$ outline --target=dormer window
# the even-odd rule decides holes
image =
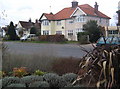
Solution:
[[[48,26],[49,25],[49,21],[48,20],[45,20],[41,23],[45,26]]]

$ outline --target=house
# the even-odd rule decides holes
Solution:
[[[0,27],[0,38],[4,37],[6,34],[5,30],[4,29]]]
[[[78,2],[74,0],[72,3],[72,6],[67,8],[62,9],[62,10],[55,14],[51,13],[47,14],[48,13],[43,13],[41,17],[40,16],[41,26],[41,35],[49,35],[62,34],[69,40],[75,40],[76,42],[77,38],[77,33],[79,32],[83,32],[83,26],[87,21],[92,20],[96,20],[98,24],[98,25],[105,26],[109,26],[109,23],[110,17],[109,17],[98,10],[98,6],[97,2],[95,3],[94,8],[91,6],[87,4],[82,5],[78,5]]]
[[[105,29],[105,36],[107,37],[112,36],[116,37],[120,37],[120,0],[118,3],[118,11],[116,12],[118,15],[118,21],[116,25],[117,26],[106,26]]]
[[[37,31],[37,33],[40,33],[41,28],[41,24],[37,19],[35,23],[33,21],[32,23],[30,19],[27,23],[27,21],[19,21],[16,27],[16,28],[18,32],[17,31],[18,35],[19,37],[20,35],[20,37],[27,34],[30,34],[30,31],[32,27],[35,27]]]
[[[33,21],[32,23],[31,20],[28,21],[30,22],[24,21],[19,21],[16,27],[17,30],[19,34],[18,36],[20,36],[25,35],[30,33],[30,30],[34,25]]]
[[[118,37],[119,35],[119,28],[116,26],[107,26],[109,27],[105,27],[105,36],[108,37],[113,37],[111,36]]]

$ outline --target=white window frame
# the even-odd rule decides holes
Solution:
[[[84,32],[82,28],[77,28],[76,30],[76,34],[78,34],[80,32]]]
[[[61,25],[61,21],[62,20],[56,22],[57,25]]]
[[[68,36],[73,36],[74,34],[73,35],[73,30],[68,30],[67,34],[68,32]]]
[[[49,30],[43,30],[43,35],[49,35]]]
[[[80,15],[76,17],[76,22],[85,22],[85,16],[81,15]]]
[[[56,31],[56,34],[62,35],[62,31]]]
[[[48,26],[49,25],[49,21],[47,20],[43,20],[42,23],[44,26]]]
[[[69,20],[69,24],[73,24],[74,22],[74,20]]]

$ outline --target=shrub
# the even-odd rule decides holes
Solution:
[[[49,83],[44,81],[36,81],[38,82],[31,83],[29,87],[38,87],[43,88],[48,87],[46,88],[50,87]]]
[[[64,80],[61,80],[61,77],[54,73],[47,73],[47,74],[43,75],[44,80],[47,81],[50,84],[50,87],[62,87],[65,86],[65,81]],[[64,82],[64,83],[63,82]],[[63,83],[63,84],[62,83]]]
[[[79,32],[77,35],[78,41],[82,44],[88,43],[88,39],[89,39],[87,35],[89,34],[86,32]]]
[[[39,70],[36,70],[34,74],[36,75],[40,75],[38,76],[43,75],[47,72],[43,72]]]
[[[26,67],[21,67],[19,68],[14,68],[13,71],[13,75],[18,77],[22,77],[27,74],[27,72]]]
[[[27,86],[25,87],[28,87],[30,83],[37,81],[43,81],[43,77],[42,76],[32,75],[30,76],[26,76],[22,78],[21,79],[21,83],[23,83]]]
[[[79,68],[79,64],[78,66],[79,62],[79,59],[71,57],[69,58],[61,58],[57,60],[54,61],[52,68],[52,70],[56,73],[60,75],[62,75],[66,73],[77,73]]]
[[[19,87],[21,88],[22,87],[27,87],[23,84],[18,84],[20,83],[16,84],[11,84],[6,87],[16,87],[14,88]]]
[[[62,78],[65,79],[65,80],[67,83],[71,83],[76,79],[78,75],[73,73],[69,73],[62,75]]]
[[[16,77],[6,77],[2,79],[2,87],[5,87],[11,84],[16,83],[20,83],[20,78]]]
[[[42,41],[55,42],[64,42],[65,40],[64,35],[41,35],[40,37],[39,35],[39,40]]]

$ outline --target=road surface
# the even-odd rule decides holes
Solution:
[[[86,54],[85,52],[81,50],[80,46],[84,47],[86,50],[92,50],[93,48],[91,44],[86,45],[70,44],[54,44],[38,43],[28,43],[22,42],[24,43],[20,42],[4,42],[7,46],[8,47],[8,51],[11,53],[16,54],[28,54],[33,55],[31,54],[36,54],[40,56],[40,55],[43,56],[43,55],[48,56],[63,57],[74,57],[79,58],[85,55]]]

